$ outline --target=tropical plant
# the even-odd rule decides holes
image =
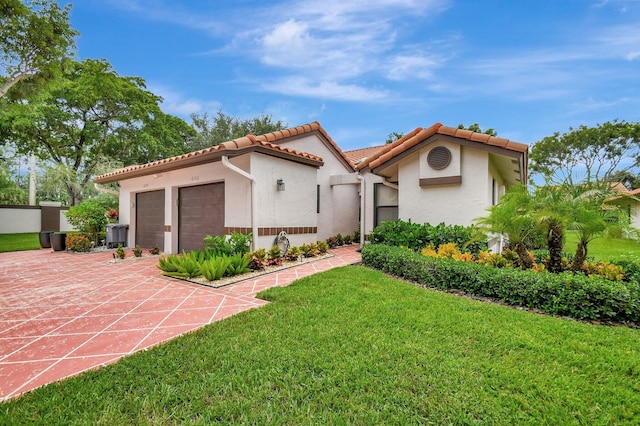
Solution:
[[[483,236],[487,232],[491,232],[506,235],[513,246],[515,251],[518,255],[520,266],[524,269],[529,269],[533,267],[533,263],[530,256],[527,248],[524,242],[528,237],[530,233],[535,232],[535,221],[532,214],[532,196],[525,185],[520,185],[513,188],[503,196],[499,203],[489,208],[489,215],[475,220],[475,223],[478,224]]]
[[[137,243],[133,250],[133,253],[135,257],[141,257],[142,255],[143,250],[142,249]]]
[[[226,274],[228,269],[231,264],[231,257],[224,255],[220,256],[217,256],[206,260],[200,264],[200,270],[203,276],[209,281],[218,280],[222,278]]]
[[[238,253],[230,257],[230,263],[227,269],[226,273],[230,276],[239,275],[251,272],[249,265],[251,262],[251,258],[246,255]]]

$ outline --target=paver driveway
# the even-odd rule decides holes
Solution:
[[[217,289],[197,285],[161,276],[156,266],[158,258],[132,259],[117,263],[112,262],[112,252],[76,254],[43,250],[0,254],[0,400],[7,399],[50,382],[116,361],[120,358],[242,311],[263,305],[268,302],[254,298],[257,293],[270,287],[287,285],[299,278],[318,272],[360,261],[360,255],[353,246],[332,250],[333,257],[268,274]]]

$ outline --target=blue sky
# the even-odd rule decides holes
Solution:
[[[640,0],[501,0],[301,0],[297,1],[141,0],[80,0],[73,2],[71,23],[81,34],[77,40],[78,58],[106,58],[120,75],[143,77],[149,89],[164,98],[163,110],[188,120],[191,113],[222,111],[245,119],[265,112],[294,126],[317,120],[345,151],[383,143],[390,132],[408,132],[438,122],[448,125],[479,123],[482,128],[493,128],[503,137],[530,144],[544,137],[582,124],[591,125],[614,119],[640,121]]]

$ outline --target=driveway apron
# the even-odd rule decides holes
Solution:
[[[361,258],[354,245],[331,250],[334,256],[215,289],[161,276],[157,266],[157,257],[113,261],[112,251],[86,254],[73,254],[46,249],[23,252],[0,253],[0,400],[9,399],[48,383],[115,362],[122,357],[148,348],[226,317],[268,303],[254,297],[261,291],[276,286],[285,286],[300,278],[337,267],[359,262]]]

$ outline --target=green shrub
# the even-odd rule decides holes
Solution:
[[[99,199],[87,199],[78,205],[70,207],[68,211],[64,213],[69,223],[77,230],[82,233],[87,234],[97,245],[99,233],[103,232],[108,221],[107,213],[108,209]]]
[[[139,245],[136,245],[134,249],[133,248],[133,253],[135,257],[141,257],[142,255],[143,250],[142,249]]]
[[[119,259],[124,259],[126,254],[124,249],[122,245],[120,243],[114,253],[114,258]]]
[[[364,264],[410,281],[416,282],[424,286],[442,289],[458,289],[474,295],[496,298],[513,305],[539,309],[550,314],[565,315],[580,319],[628,322],[640,323],[640,286],[634,283],[614,282],[599,278],[589,278],[581,274],[564,273],[554,274],[543,272],[524,271],[510,268],[494,268],[468,262],[457,262],[452,260],[426,257],[407,249],[379,244],[370,244],[362,248],[362,259]]]
[[[431,225],[427,223],[423,224],[415,224],[410,221],[397,220],[384,222],[373,230],[369,237],[371,243],[405,247],[418,251],[430,245],[437,247],[444,244],[450,243],[454,243],[459,247],[474,254],[487,249],[487,243],[486,239],[477,240],[478,234],[474,227],[466,227],[459,225],[445,225],[443,222],[436,226]]]
[[[249,247],[252,240],[252,235],[250,234],[233,233],[229,236],[215,236],[207,235],[204,239],[206,250],[214,256],[219,256],[224,255],[231,256],[237,254],[244,255],[248,253]]]

